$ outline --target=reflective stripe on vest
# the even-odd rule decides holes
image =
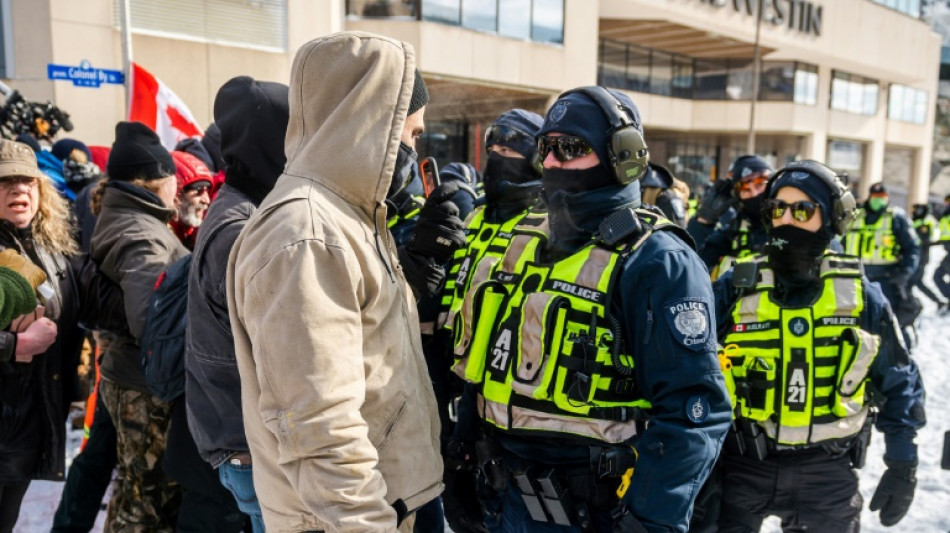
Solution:
[[[543,236],[547,234],[547,219],[542,213],[528,212],[508,220],[500,224],[484,221],[485,206],[480,206],[471,213],[466,222],[466,246],[456,251],[448,270],[440,304],[440,312],[438,322],[441,328],[449,329],[453,327],[455,316],[462,307],[464,296],[473,284],[470,274],[484,257],[500,258],[508,247],[516,226],[522,226],[521,233]]]
[[[874,224],[868,225],[866,221],[866,214],[862,209],[858,214],[845,238],[844,246],[846,254],[859,257],[864,265],[891,265],[899,262],[898,245],[893,230],[893,208],[888,208],[878,219]]]
[[[616,368],[612,354],[617,326],[606,314],[622,260],[639,246],[654,229],[650,227],[643,238],[611,248],[593,242],[572,255],[551,265],[539,263],[540,239],[517,232],[504,256],[495,262],[487,280],[474,283],[456,320],[456,374],[479,386],[479,411],[485,421],[506,432],[525,434],[543,433],[586,438],[612,443],[622,442],[637,434],[637,421],[647,417],[651,405],[636,389],[633,373],[634,356],[620,352],[623,369]],[[637,214],[651,226],[671,224],[649,212]]]
[[[736,345],[729,353],[736,387],[737,415],[757,422],[778,445],[797,446],[853,436],[864,426],[868,408],[865,402],[865,388],[871,363],[877,354],[880,338],[860,329],[860,317],[864,307],[864,291],[858,259],[826,252],[820,268],[821,292],[814,306],[798,308],[782,308],[770,300],[774,279],[764,255],[739,260],[759,262],[759,278],[755,287],[737,301],[732,310],[733,328],[721,343],[725,346]]]

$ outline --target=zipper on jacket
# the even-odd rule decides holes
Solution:
[[[381,237],[378,224],[378,211],[380,206],[378,203],[374,209],[374,214],[373,218],[374,222],[374,239],[378,255],[383,263],[386,270],[392,282],[396,283],[396,279],[393,273],[392,268],[386,258],[381,248]]]

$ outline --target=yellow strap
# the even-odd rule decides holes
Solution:
[[[622,499],[629,488],[631,484],[632,476],[634,472],[634,468],[632,467],[626,471],[621,478],[621,482],[617,489],[616,493],[618,497],[618,499]],[[635,457],[635,463],[638,456],[638,454],[635,448],[633,448],[633,452]]]

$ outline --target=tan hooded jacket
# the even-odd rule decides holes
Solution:
[[[390,182],[414,84],[414,52],[408,44],[369,34],[341,33],[313,40],[299,49],[292,65],[286,170],[234,244],[228,267],[228,300],[241,379],[244,420],[253,461],[254,483],[269,533],[315,530],[357,532],[396,531],[396,514],[390,504],[401,499],[411,511],[439,495],[441,489],[442,463],[439,451],[439,425],[434,396],[422,354],[416,307],[397,260],[395,246],[386,225],[384,201]]]

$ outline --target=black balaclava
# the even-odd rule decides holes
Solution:
[[[505,139],[501,139],[496,136],[489,136],[486,140],[485,148],[495,145],[504,146],[520,154],[523,158],[509,158],[494,152],[489,152],[483,178],[486,206],[486,218],[493,222],[501,222],[516,216],[535,203],[541,188],[540,171],[533,163],[537,152],[537,145],[534,139],[542,124],[543,120],[540,115],[521,109],[513,109],[502,114],[493,122],[492,127],[508,128],[524,134]]]
[[[770,222],[768,230],[769,239],[765,247],[770,266],[775,272],[785,294],[792,295],[797,291],[813,293],[819,289],[817,282],[821,258],[835,236],[832,224],[833,202],[832,191],[824,181],[808,172],[802,171],[784,172],[771,186],[769,198],[774,198],[783,187],[793,187],[802,191],[814,202],[821,207],[822,225],[815,233],[790,225],[773,227]]]
[[[215,122],[220,132],[220,149],[225,162],[225,183],[243,192],[258,206],[274,186],[286,163],[284,144],[289,117],[288,86],[280,83],[259,81],[247,76],[239,76],[228,81],[219,89],[214,105]]]

